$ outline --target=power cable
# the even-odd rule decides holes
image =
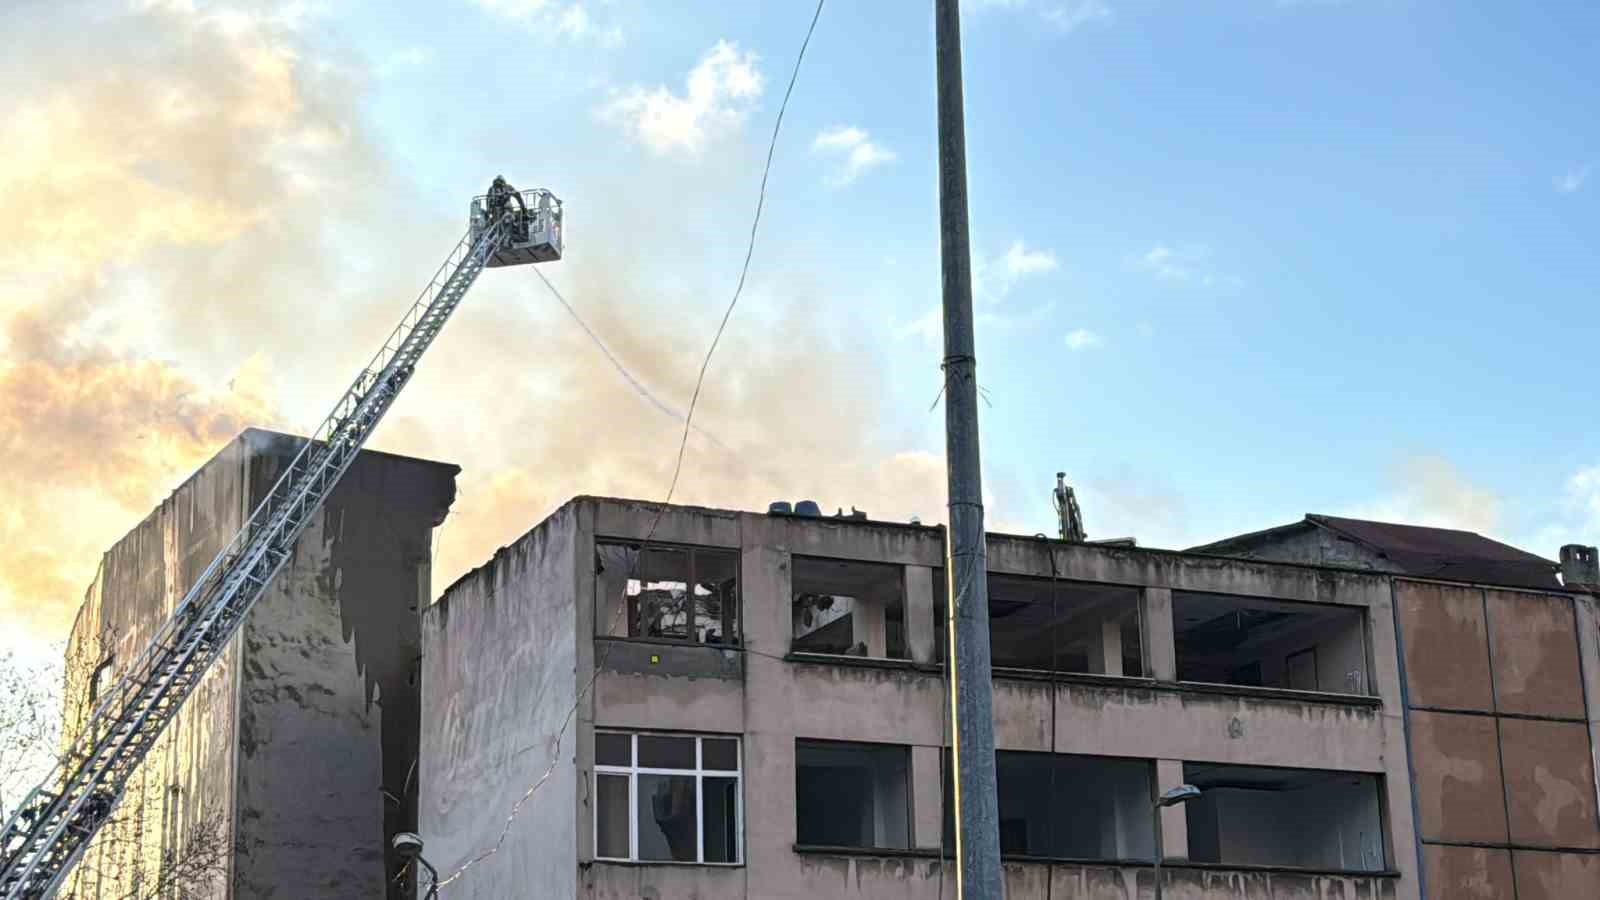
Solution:
[[[636,576],[643,545],[648,544],[673,497],[681,475],[689,434],[710,361],[742,294],[751,262],[765,201],[768,182],[783,119],[807,50],[826,0],[819,0],[805,35],[779,109],[766,156],[746,253],[733,297],[724,313],[700,367],[689,407],[683,419],[684,424],[671,481],[664,500],[658,506],[644,538],[639,541],[641,551],[636,558],[630,576]],[[516,819],[527,802],[553,775],[560,763],[560,749],[566,733],[579,708],[591,693],[611,646],[607,644],[594,663],[590,677],[565,716],[556,736],[550,766],[535,780],[515,803],[495,844],[469,859],[448,876],[435,882],[438,888],[450,884],[479,862],[491,857],[502,848]],[[607,634],[614,630],[627,606],[620,603]]]

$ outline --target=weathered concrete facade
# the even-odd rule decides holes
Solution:
[[[1519,900],[1600,896],[1600,817],[1597,813],[1596,748],[1600,746],[1600,639],[1593,596],[1577,592],[1542,592],[1397,579],[1393,587],[1401,635],[1423,875],[1429,900],[1513,897]]]
[[[368,452],[360,456],[296,546],[293,557],[141,766],[113,816],[87,851],[68,888],[76,898],[124,897],[134,888],[153,889],[173,866],[186,866],[187,897],[396,897],[408,894],[390,878],[399,867],[387,858],[387,836],[415,824],[418,693],[419,611],[429,595],[431,533],[453,501],[455,466]],[[223,449],[106,555],[75,622],[68,649],[68,729],[81,727],[95,690],[132,660],[299,448],[299,438],[251,429]]]
[[[943,530],[855,520],[788,517],[581,497],[451,588],[424,615],[421,830],[454,898],[923,898],[955,895],[943,825],[948,730],[941,653]],[[990,535],[989,569],[1019,590],[1078,592],[1054,621],[1070,621],[1072,646],[1050,647],[1048,671],[1006,668],[995,675],[996,745],[1017,777],[1008,793],[1002,764],[1002,830],[1010,898],[1151,898],[1157,829],[1167,898],[1388,898],[1420,900],[1419,855],[1392,575]],[[881,616],[839,587],[802,587],[796,566],[815,571],[819,559],[844,572],[857,563],[895,566],[904,604]],[[861,811],[859,840],[836,838],[858,823],[828,819],[827,805],[857,793],[813,788],[853,774],[820,760],[857,750],[893,761],[889,777],[860,782],[879,805]],[[689,622],[659,614],[636,632],[663,580],[688,582]],[[733,641],[713,577],[726,554],[736,562],[738,633]],[[1206,784],[1205,801],[1152,814],[1152,797],[1187,780]],[[1045,825],[1033,817],[1025,769],[1049,769]],[[674,843],[676,789],[691,784],[694,833]],[[692,741],[688,757],[662,768],[646,760],[646,746]],[[650,574],[652,548],[686,558],[687,578]],[[851,649],[825,653],[801,651],[831,627]],[[1199,660],[1236,683],[1203,683],[1179,677]],[[1561,856],[1522,877],[1560,877],[1583,866]],[[709,760],[730,737],[739,740],[737,773]],[[726,813],[714,785],[737,792],[738,814]],[[1305,807],[1330,810],[1306,840]],[[1029,627],[1016,629],[1014,656],[1026,659]],[[1261,653],[1278,654],[1278,675],[1261,663]],[[1132,775],[1135,793],[1105,787]],[[1240,631],[1218,636],[1217,624],[1238,620]],[[1247,622],[1271,638],[1244,638]],[[1295,677],[1326,688],[1285,687]]]

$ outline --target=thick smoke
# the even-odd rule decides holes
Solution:
[[[245,424],[303,430],[314,424],[427,276],[415,263],[441,256],[460,223],[417,216],[413,178],[392,171],[362,115],[371,70],[356,55],[319,43],[293,14],[173,1],[131,5],[25,3],[0,14],[14,54],[0,64],[0,98],[14,111],[0,126],[0,432],[8,468],[0,519],[0,618],[49,641],[63,634],[103,551]],[[454,513],[441,532],[434,584],[446,584],[578,492],[660,498],[669,480],[682,426],[625,381],[528,272],[485,286],[451,326],[376,439],[379,448],[458,462],[465,468]],[[887,429],[881,362],[866,339],[840,338],[818,312],[804,276],[749,293],[710,371],[677,500],[758,509],[770,499],[810,497],[887,517],[939,517],[942,462]],[[640,382],[674,408],[686,408],[696,372],[735,273],[690,257],[668,274],[611,247],[629,247],[628,237],[670,227],[642,202],[589,216],[585,247],[550,272],[576,308]],[[665,309],[662,280],[693,303]],[[716,189],[747,195],[755,181],[728,179]]]

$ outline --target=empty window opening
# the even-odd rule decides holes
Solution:
[[[606,636],[659,639],[710,644],[736,644],[739,640],[739,596],[737,588],[738,553],[727,550],[596,542],[596,633]]]
[[[99,701],[107,697],[115,682],[114,669],[114,657],[109,655],[96,665],[89,680],[89,690],[88,705],[91,710],[97,706]]]
[[[1184,766],[1185,781],[1203,789],[1201,796],[1185,805],[1191,860],[1230,865],[1266,865],[1341,871],[1379,871],[1386,868],[1379,776],[1363,773],[1188,763]]]
[[[595,732],[595,858],[634,861],[732,864],[740,862],[741,827],[739,746],[737,738]]]
[[[796,741],[796,790],[797,842],[803,845],[876,849],[909,849],[911,809],[909,777],[909,748],[902,745],[852,743],[806,740]]]
[[[798,652],[842,654],[882,658],[906,659],[903,566],[794,556],[792,562],[792,649]]]
[[[1294,603],[1228,595],[1174,591],[1172,599],[1176,658],[1179,680],[1349,694],[1369,694],[1364,611],[1356,607],[1327,604]]]
[[[996,668],[1137,677],[1146,675],[1142,638],[1140,589],[1127,586],[988,573],[992,665]],[[946,629],[947,606],[944,570],[934,570],[935,635],[941,657],[948,655]]]
[[[1154,858],[1154,815],[1152,809],[1152,764],[1146,760],[998,750],[996,760],[1001,850],[1005,856],[1085,860],[1145,860]],[[953,774],[947,754],[945,777],[945,842],[952,847],[954,838],[952,787]]]

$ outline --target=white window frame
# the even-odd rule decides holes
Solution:
[[[738,735],[636,731],[602,728],[594,731],[597,740],[601,734],[624,735],[630,737],[629,766],[594,764],[591,795],[596,800],[592,806],[593,858],[598,861],[635,863],[655,865],[694,865],[732,867],[743,865],[744,812],[742,758],[742,740]],[[691,776],[695,779],[696,823],[696,859],[692,861],[670,860],[644,860],[639,858],[638,803],[638,775]],[[733,778],[735,785],[735,840],[732,860],[727,862],[705,861],[704,782],[705,777]],[[627,858],[602,856],[599,851],[599,830],[598,779],[603,775],[626,776],[628,780],[628,854]],[[642,736],[694,740],[695,766],[691,769],[639,767],[638,738]],[[707,739],[735,741],[735,768],[731,770],[709,769],[704,766],[703,741]]]

